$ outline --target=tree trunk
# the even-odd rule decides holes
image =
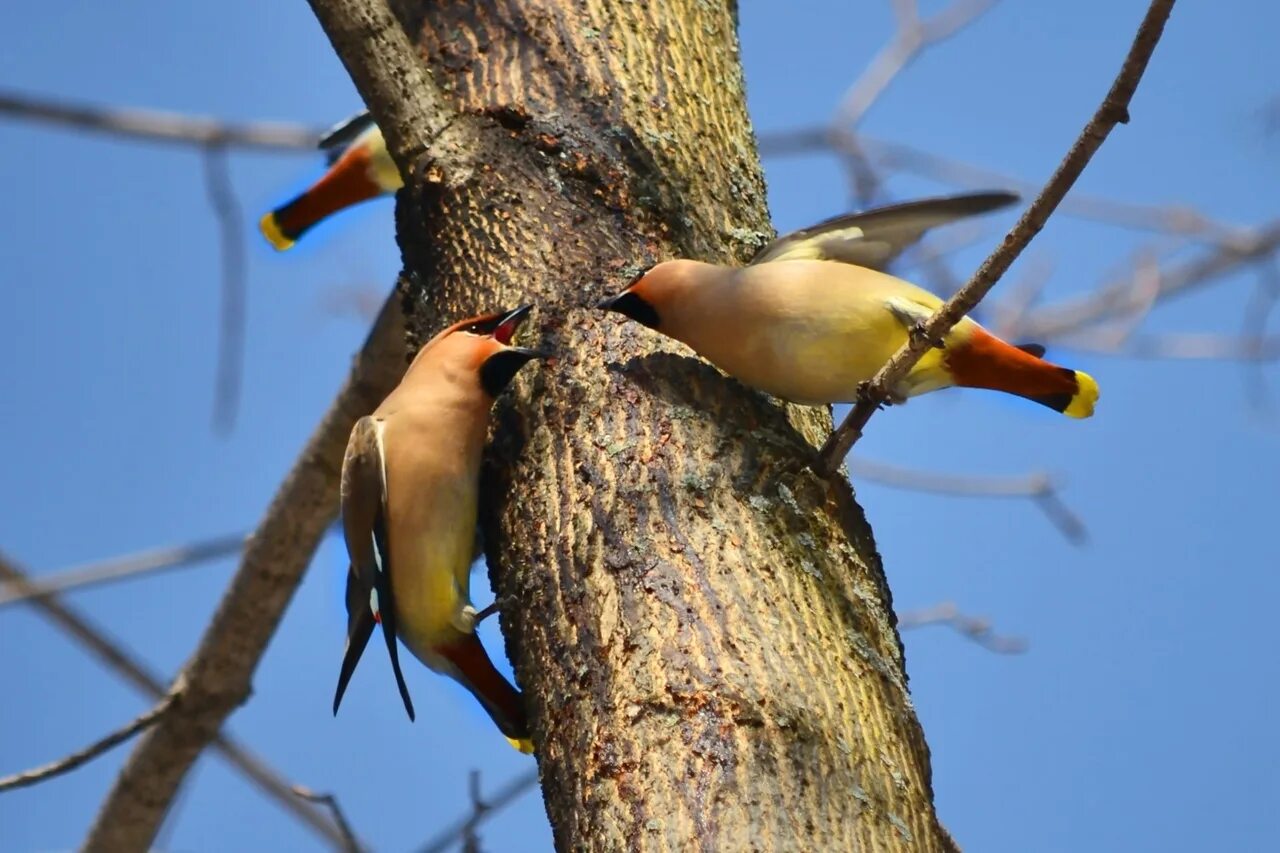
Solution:
[[[933,812],[928,749],[911,703],[889,594],[869,530],[846,482],[824,482],[803,466],[832,427],[828,410],[786,406],[731,381],[678,345],[634,324],[583,307],[619,289],[644,265],[671,256],[743,260],[771,235],[760,168],[746,112],[733,4],[724,0],[400,0],[391,9],[424,57],[431,81],[461,115],[431,127],[402,103],[423,88],[395,61],[371,0],[311,0],[398,158],[428,150],[398,208],[399,236],[410,280],[405,311],[419,343],[448,319],[533,300],[539,306],[530,330],[559,360],[524,371],[499,407],[486,478],[485,532],[495,588],[514,602],[502,614],[505,636],[532,718],[547,808],[559,849],[785,850],[950,850],[954,846]]]

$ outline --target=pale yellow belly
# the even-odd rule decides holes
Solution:
[[[404,536],[391,544],[392,556],[391,579],[396,608],[397,632],[407,648],[429,668],[440,670],[439,660],[431,649],[458,639],[464,625],[463,608],[470,605],[469,585],[471,561],[475,540],[476,508],[474,494],[436,494],[433,503],[443,511],[431,514],[433,519],[413,526],[416,536]]]
[[[849,287],[797,279],[769,281],[748,279],[737,289],[705,310],[699,327],[685,330],[688,341],[701,355],[742,382],[786,400],[811,405],[854,401],[860,384],[872,378],[907,340],[907,328],[879,297]],[[929,351],[895,392],[904,397],[950,385],[939,350]]]
[[[792,402],[814,405],[854,401],[860,383],[868,381],[907,340],[906,331],[886,313],[886,318],[879,328],[824,325],[807,320],[779,319],[749,336],[742,337],[731,347],[708,347],[702,354],[719,367],[746,384]],[[937,353],[928,353],[898,390],[904,397],[945,386],[947,382]]]

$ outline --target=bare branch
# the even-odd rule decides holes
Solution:
[[[40,767],[0,778],[0,792],[30,786],[69,772],[85,764],[131,738],[156,722],[170,709],[172,698],[167,696],[155,706],[126,725],[83,749]]]
[[[71,104],[54,99],[0,91],[0,114],[73,128],[148,141],[192,145],[204,148],[211,146],[266,149],[282,151],[314,152],[324,129],[276,122],[237,123],[151,110]]]
[[[471,816],[462,833],[462,853],[481,853],[481,849],[478,832],[478,822],[489,808],[483,800],[480,791],[480,774],[478,770],[472,769],[468,776],[468,789],[471,808]]]
[[[1264,263],[1260,264],[1258,282],[1253,294],[1245,310],[1243,335],[1257,340],[1264,340],[1271,315],[1280,299],[1280,266],[1271,255]],[[1270,406],[1267,382],[1260,370],[1256,368],[1245,372],[1245,389],[1252,408],[1257,412],[1265,412]]]
[[[35,588],[27,574],[0,552],[0,579],[30,600],[31,606],[74,639],[89,653],[131,686],[152,701],[163,700],[166,695],[164,682],[101,630],[52,594],[31,595]],[[335,846],[340,846],[342,839],[338,828],[318,809],[298,799],[292,792],[292,785],[262,759],[226,735],[219,735],[213,742],[214,749],[271,799]]]
[[[182,696],[176,710],[144,735],[122,769],[83,846],[89,852],[148,848],[166,808],[187,771],[233,710],[249,696],[252,675],[320,540],[337,511],[339,474],[348,436],[356,419],[371,411],[392,388],[404,370],[404,331],[398,296],[394,294],[385,305],[345,384],[285,479],[245,551],[239,568],[194,654],[175,681],[172,691]]]
[[[1067,508],[1056,485],[1048,474],[1036,472],[1021,476],[1006,477],[951,475],[905,468],[859,458],[850,461],[850,472],[853,479],[870,480],[890,487],[952,496],[1006,498],[1030,498],[1067,539],[1075,544],[1082,544],[1087,538],[1085,526],[1078,516]]]
[[[238,553],[244,546],[246,539],[242,533],[169,548],[159,548],[71,568],[36,578],[22,584],[0,581],[0,607],[34,598],[45,598],[74,589],[103,584],[127,578],[184,567]]]
[[[910,630],[933,625],[943,625],[951,628],[963,636],[993,652],[1004,654],[1019,654],[1027,651],[1028,643],[1024,638],[997,635],[989,621],[984,618],[965,615],[952,602],[945,602],[933,607],[904,613],[898,617],[898,629]]]
[[[213,412],[214,428],[226,435],[234,426],[237,414],[243,370],[247,267],[248,263],[244,238],[244,216],[231,184],[225,145],[216,144],[205,147],[203,158],[206,195],[219,225],[221,285],[221,302],[218,347],[218,363]]]
[[[354,317],[369,323],[375,319],[384,301],[383,288],[368,285],[353,285],[337,286],[325,290],[322,295],[321,308],[326,315],[333,317]]]
[[[1108,284],[1089,294],[1028,312],[1018,331],[1022,335],[1043,340],[1062,338],[1076,333],[1090,326],[1136,310],[1145,298],[1133,287],[1130,277]],[[1174,267],[1162,269],[1156,302],[1162,302],[1236,271],[1246,264],[1263,261],[1280,251],[1280,220],[1274,220],[1251,232],[1247,239],[1217,246],[1194,259]]]
[[[1073,192],[1061,205],[1061,214],[1107,223],[1134,230],[1147,230],[1184,236],[1210,242],[1232,242],[1240,237],[1241,229],[1217,222],[1188,206],[1139,204]],[[1034,183],[996,171],[972,165],[899,142],[860,136],[861,149],[882,168],[905,172],[959,186],[988,188],[995,186],[1025,193],[1035,192],[1037,188]]]
[[[872,415],[928,349],[943,338],[958,321],[975,307],[1039,231],[1116,124],[1128,121],[1128,106],[1162,32],[1175,0],[1153,0],[1113,86],[1037,199],[1030,206],[994,253],[987,259],[970,280],[919,329],[914,330],[908,341],[868,383],[867,392],[821,450],[818,467],[826,475],[834,474]]]
[[[329,811],[344,837],[346,844],[345,853],[361,853],[365,849],[353,831],[335,795],[331,793],[318,793],[301,785],[297,785],[292,789],[295,794],[311,802],[325,806]]]
[[[1148,359],[1177,360],[1212,360],[1254,362],[1268,362],[1280,359],[1280,336],[1238,336],[1207,333],[1182,333],[1152,334],[1135,337],[1122,347],[1114,343],[1110,335],[1102,333],[1084,333],[1070,337],[1064,343],[1074,349]]]
[[[894,0],[893,4],[898,28],[893,38],[873,59],[861,76],[847,90],[835,112],[831,125],[841,128],[851,128],[857,125],[890,84],[925,48],[948,38],[975,20],[994,5],[997,0],[956,0],[952,5],[926,20],[920,20],[916,0]]]
[[[1034,182],[944,156],[900,142],[859,134],[837,128],[819,127],[762,133],[759,140],[761,157],[795,156],[821,151],[832,152],[851,168],[870,169],[877,167],[893,172],[904,172],[960,187],[989,189],[995,187],[1030,195],[1038,189]],[[1185,237],[1201,242],[1220,244],[1248,243],[1250,233],[1247,229],[1216,221],[1191,206],[1140,204],[1072,191],[1060,204],[1059,214],[1140,231],[1150,231]]]
[[[347,382],[276,494],[242,558],[241,565],[198,646],[172,688],[184,697],[177,710],[139,740],[107,797],[84,845],[87,852],[144,849],[152,843],[163,811],[187,771],[231,712],[248,698],[254,672],[326,528],[337,512],[339,474],[347,440],[355,420],[373,410],[403,374],[405,331],[398,295],[386,303]],[[478,150],[479,120],[459,115],[427,72],[415,45],[384,0],[310,0],[311,6],[383,134],[389,152],[405,177],[411,179],[423,156],[430,153],[436,172],[456,177],[472,167],[468,152]]]
[[[1007,286],[1005,298],[995,303],[988,303],[992,329],[998,336],[1008,339],[1016,336],[1026,314],[1039,299],[1054,271],[1054,264],[1048,256],[1032,254],[1026,261],[1021,277]]]
[[[472,808],[468,815],[438,832],[419,849],[419,853],[443,853],[455,844],[465,843],[467,838],[474,838],[476,830],[484,822],[528,791],[536,787],[539,778],[537,769],[534,768],[511,779],[488,800],[484,800],[479,796],[477,772],[473,771],[471,777]]]

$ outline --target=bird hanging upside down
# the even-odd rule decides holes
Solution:
[[[597,307],[615,311],[682,342],[732,376],[749,385],[791,402],[814,405],[856,401],[863,386],[943,303],[939,297],[908,282],[871,268],[884,266],[932,227],[1007,205],[1018,197],[1005,193],[986,193],[919,201],[836,218],[782,238],[765,247],[747,267],[732,267],[687,260],[666,261],[641,274],[621,293],[600,302]],[[990,389],[1021,396],[1077,419],[1091,416],[1100,391],[1091,375],[1045,362],[1043,346],[1009,344],[966,317],[951,330],[938,348],[929,350],[892,392],[898,400],[952,386]]]
[[[366,110],[335,127],[320,140],[319,147],[325,151],[329,168],[319,180],[291,201],[263,216],[259,223],[260,230],[273,247],[280,251],[290,249],[304,233],[330,215],[364,201],[397,191],[402,185],[401,176],[387,149],[383,135]]]
[[[348,638],[333,704],[334,714],[376,623],[380,622],[399,690],[410,720],[414,718],[413,706],[399,665],[397,637],[426,667],[454,678],[476,697],[508,740],[524,753],[533,751],[521,695],[495,668],[475,632],[477,613],[469,599],[470,568],[475,550],[480,464],[493,401],[527,362],[544,354],[510,344],[531,306],[460,321],[437,335],[419,352],[399,385],[370,416],[359,419],[351,434],[342,470],[341,511],[343,528],[351,563],[347,579]]]

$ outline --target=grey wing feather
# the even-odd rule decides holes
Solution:
[[[354,424],[344,460],[341,481],[342,523],[351,564],[347,586],[348,640],[334,701],[334,713],[379,617],[397,685],[408,716],[414,720],[415,714],[398,659],[396,609],[390,582],[391,565],[386,518],[387,481],[381,426],[373,417],[363,417]],[[376,615],[371,604],[375,599],[379,610]]]
[[[751,260],[751,264],[800,259],[837,261],[882,270],[907,248],[918,241],[929,229],[1005,207],[1018,201],[1019,196],[1011,192],[995,191],[912,201],[834,217],[807,228],[796,231],[777,239],[766,246]]]
[[[375,124],[373,117],[368,110],[364,110],[335,125],[323,134],[317,146],[324,151],[327,164],[332,165],[346,150],[354,140]]]

